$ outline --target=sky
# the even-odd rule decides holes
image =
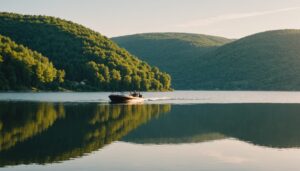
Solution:
[[[239,38],[259,32],[270,30],[285,29],[300,29],[300,0],[0,0],[0,12],[11,12],[24,14],[43,15],[53,16],[72,21],[81,24],[110,37],[139,33],[152,32],[179,32],[196,33],[220,36],[231,38]]]

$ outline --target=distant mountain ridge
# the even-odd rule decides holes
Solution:
[[[113,41],[102,35],[81,25],[54,17],[42,16],[23,15],[1,12],[0,17],[0,35],[15,43],[0,42],[2,47],[14,44],[19,48],[13,49],[14,53],[7,53],[10,49],[0,52],[0,91],[15,90],[30,90],[34,89],[51,90],[67,89],[78,91],[116,91],[137,90],[166,91],[172,88],[186,90],[300,90],[300,73],[299,69],[300,61],[300,30],[278,30],[259,33],[236,40],[213,36],[199,34],[181,33],[151,33],[130,35],[112,38]],[[12,63],[7,59],[17,59],[16,54],[22,58],[18,63]],[[41,58],[41,61],[35,60]]]
[[[214,36],[201,34],[192,33],[168,32],[163,32],[161,33],[145,33],[129,35],[122,36],[111,38],[114,40],[118,42],[122,42],[131,41],[135,39],[139,39],[158,40],[176,40],[190,43],[195,46],[202,47],[220,46],[230,42],[234,40],[221,37]]]
[[[233,41],[233,40],[220,37],[204,35],[200,34],[180,33],[147,33],[143,34],[139,34],[117,37],[111,39],[132,53],[142,59],[146,61],[150,64],[158,67],[172,75],[172,84],[175,89],[190,89],[186,85],[192,86],[194,79],[188,80],[184,79],[188,76],[186,70],[192,66],[190,65],[195,65],[195,61],[200,57],[214,50],[218,47]]]
[[[223,44],[218,44],[215,46],[201,47],[193,45],[193,41],[187,42],[181,41],[182,45],[172,46],[177,42],[176,38],[164,40],[155,38],[149,38],[149,36],[140,36],[135,35],[116,38],[112,39],[126,49],[152,65],[158,66],[162,69],[171,74],[173,81],[173,88],[178,89],[211,90],[300,90],[300,30],[289,30],[278,30],[259,33],[236,40],[223,41]],[[168,48],[160,45],[162,44],[170,48]]]

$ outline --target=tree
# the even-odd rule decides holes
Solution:
[[[132,80],[130,75],[126,75],[123,80],[123,81],[125,88],[125,89],[130,90],[132,89],[131,82],[132,84]]]
[[[133,78],[132,83],[133,81],[132,85],[133,83],[133,88],[136,90],[140,90],[141,88],[141,79],[138,75],[134,75]]]
[[[64,70],[58,70],[57,73],[57,78],[59,83],[63,83],[64,82],[65,72]]]
[[[170,75],[169,75],[165,73],[164,73],[160,75],[160,81],[162,84],[164,88],[164,89],[168,90],[171,86],[171,79]]]
[[[141,89],[146,90],[150,90],[151,86],[151,81],[147,79],[143,79],[141,82]]]
[[[31,50],[27,48],[20,44],[17,44],[9,38],[4,36],[0,35],[0,71],[1,79],[3,80],[1,86],[0,84],[0,89],[14,90],[25,89],[31,89],[31,87],[36,87],[43,88],[44,86],[53,82],[57,76],[57,70],[51,62],[47,58],[43,56],[39,53]]]
[[[151,85],[152,89],[158,90],[162,90],[162,86],[163,87],[161,83],[160,82],[156,80],[152,80]]]
[[[121,77],[120,72],[114,69],[113,69],[111,73],[111,78],[112,88],[117,90],[119,88],[119,84],[121,80]]]

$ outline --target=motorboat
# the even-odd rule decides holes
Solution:
[[[140,93],[139,93],[133,92],[135,93],[130,93],[129,95],[121,94],[113,94],[109,95],[109,100],[110,98],[111,103],[140,103],[144,101],[144,99]]]

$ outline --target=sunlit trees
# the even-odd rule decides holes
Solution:
[[[8,90],[31,89],[31,87],[41,88],[45,88],[48,84],[55,82],[58,77],[58,82],[63,82],[64,78],[64,70],[57,70],[53,65],[48,59],[37,52],[31,50],[27,48],[22,45],[17,44],[9,38],[4,36],[0,35],[0,84],[0,90]]]
[[[38,82],[45,84],[55,81],[60,82],[60,86],[68,89],[77,90],[100,90],[104,91],[117,90],[170,90],[170,76],[162,72],[157,68],[153,68],[117,45],[106,37],[94,31],[72,22],[51,17],[43,16],[27,16],[10,13],[0,13],[0,33],[25,46],[38,52],[30,52],[22,53],[23,56],[32,56],[33,54],[40,59],[38,62],[31,58],[20,57],[19,51],[24,51],[25,47],[21,46],[16,50],[11,51],[10,46],[3,47],[3,52],[8,52],[13,59],[17,59],[29,66],[22,69],[34,68]],[[151,84],[152,80],[159,83]],[[49,58],[43,58],[41,54]],[[55,69],[54,66],[60,70]]]

